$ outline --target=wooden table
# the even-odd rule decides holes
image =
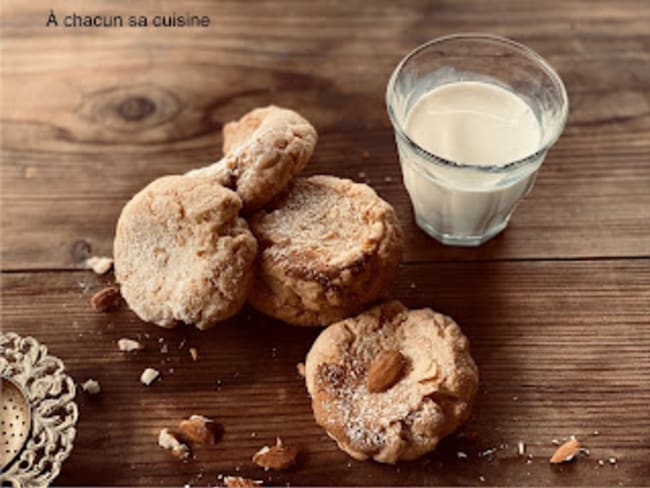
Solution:
[[[76,445],[56,483],[67,485],[215,485],[218,474],[240,474],[274,484],[419,485],[650,485],[650,5],[643,1],[342,2],[183,2],[53,2],[5,2],[2,18],[2,321],[3,330],[36,337],[63,359],[74,380],[99,379],[103,391],[97,398],[78,393],[80,412]],[[169,332],[141,322],[125,307],[112,314],[98,314],[89,307],[89,296],[111,280],[81,269],[87,255],[110,255],[115,222],[122,206],[139,188],[160,175],[182,172],[219,158],[222,124],[268,102],[296,108],[317,126],[321,139],[307,173],[328,173],[368,182],[397,209],[406,233],[405,254],[393,295],[412,307],[430,306],[456,318],[470,338],[482,379],[475,413],[463,431],[473,435],[452,436],[422,460],[393,466],[356,462],[344,455],[313,421],[309,401],[296,368],[320,330],[286,326],[249,311],[204,334],[185,326]],[[520,40],[545,56],[564,77],[572,111],[565,132],[544,163],[535,187],[503,234],[477,249],[446,248],[436,243],[416,227],[401,179],[391,129],[384,107],[384,87],[394,66],[406,52],[429,38],[460,31],[486,31]],[[150,15],[188,12],[211,17],[209,28],[45,28],[50,8],[57,14]],[[214,417],[226,427],[223,440],[213,448],[198,449],[192,462],[180,463],[155,445],[158,430],[196,412]],[[250,462],[252,453],[278,436],[302,450],[299,466],[285,473],[265,473]],[[572,463],[551,467],[552,440],[576,435],[591,452]],[[114,343],[121,337],[141,337],[148,349],[138,354],[121,354]],[[148,388],[139,383],[139,374],[147,365],[161,369],[163,380]],[[200,352],[194,363],[187,352],[191,345]],[[525,442],[526,456],[517,455],[518,441]]]

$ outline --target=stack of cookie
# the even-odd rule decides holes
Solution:
[[[317,421],[351,456],[389,462],[416,457],[435,447],[438,439],[457,428],[467,417],[477,386],[477,371],[468,351],[467,341],[453,321],[429,310],[410,312],[397,302],[384,303],[362,314],[365,307],[388,294],[401,259],[402,233],[394,209],[368,186],[332,176],[295,177],[309,161],[317,141],[317,132],[307,120],[292,110],[271,106],[250,111],[241,120],[224,125],[223,158],[218,162],[182,175],[166,176],[153,181],[126,204],[118,221],[114,245],[115,274],[125,301],[141,319],[169,328],[184,322],[205,330],[237,313],[246,301],[263,313],[293,325],[310,326],[332,325],[317,338],[306,362],[306,379]]]
[[[330,176],[294,177],[308,162],[316,145],[317,133],[310,123],[294,111],[272,106],[253,110],[238,121],[224,126],[224,158],[217,163],[181,175],[160,177],[133,197],[124,208],[118,222],[114,246],[115,271],[123,297],[140,318],[164,327],[185,323],[206,329],[237,313],[248,299],[252,306],[266,314],[294,325],[326,325],[359,312],[368,304],[387,293],[395,277],[401,254],[401,231],[393,208],[366,185]]]

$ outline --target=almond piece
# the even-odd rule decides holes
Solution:
[[[138,341],[127,338],[122,338],[117,341],[119,351],[130,352],[143,349],[143,345]]]
[[[191,440],[200,444],[215,444],[217,441],[220,429],[219,425],[209,418],[199,415],[193,415],[188,419],[181,421],[179,427],[180,432]]]
[[[377,393],[385,391],[389,389],[401,379],[405,366],[405,358],[399,351],[390,350],[383,351],[376,356],[371,363],[368,370],[367,383],[367,390],[372,393]]]
[[[198,358],[198,351],[196,348],[192,347],[189,348],[189,353],[193,361],[196,361]]]
[[[573,438],[559,446],[558,448],[550,459],[550,463],[555,464],[572,461],[576,455],[581,451],[581,445],[577,439]]]
[[[229,476],[225,476],[224,481],[226,487],[231,488],[251,488],[258,487],[262,486],[262,481],[258,481],[246,478],[241,477]]]
[[[99,382],[93,379],[87,379],[81,386],[83,391],[91,395],[95,395],[100,393],[101,392],[101,388]]]
[[[86,259],[85,263],[88,268],[92,269],[94,273],[101,275],[106,274],[113,266],[113,259],[108,257],[100,257],[94,256]]]
[[[119,302],[121,297],[119,289],[115,286],[109,286],[99,291],[92,296],[90,302],[95,310],[101,312],[106,312],[116,306]]]
[[[189,458],[191,451],[187,445],[181,441],[178,435],[174,432],[164,427],[159,433],[158,440],[158,445],[164,449],[170,451],[173,455],[182,460]]]
[[[284,445],[279,437],[276,440],[276,445],[271,447],[265,446],[253,455],[252,461],[259,466],[267,470],[271,469],[276,470],[283,470],[288,468],[295,464],[296,458],[298,454],[297,448]]]
[[[305,378],[305,364],[302,362],[301,362],[296,365],[296,366],[298,374],[302,377]]]
[[[141,383],[149,387],[155,380],[159,378],[160,372],[153,368],[146,368],[142,373],[140,379]]]

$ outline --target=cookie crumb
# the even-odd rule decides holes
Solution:
[[[482,483],[485,483],[486,482],[486,478],[484,476],[480,475],[479,477],[479,481]]]
[[[158,379],[160,375],[159,371],[153,368],[146,368],[141,375],[140,380],[144,385],[149,386],[157,379]]]
[[[617,458],[614,457],[610,457],[608,460],[609,464],[613,465],[617,464]]]
[[[495,448],[489,448],[484,450],[479,453],[479,457],[484,457],[491,456],[497,452],[497,449]]]
[[[94,257],[87,258],[85,262],[86,267],[90,269],[95,273],[99,275],[103,275],[107,273],[113,266],[113,259],[109,257],[104,257],[92,256]]]
[[[143,345],[138,341],[127,338],[122,338],[117,341],[118,347],[120,351],[126,352],[130,352],[143,349]]]
[[[457,453],[456,454],[458,459],[463,460],[468,458],[468,456],[465,452],[461,451],[457,451]]]
[[[361,180],[362,179],[366,177],[366,173],[362,171],[361,170],[358,174],[358,176]]]
[[[100,393],[101,389],[99,382],[93,379],[87,379],[81,386],[83,391],[91,395],[96,395]]]
[[[594,430],[592,433],[593,436],[599,436],[600,434],[601,433],[597,430]]]
[[[192,347],[189,348],[189,353],[193,361],[196,361],[198,358],[198,352],[196,348]]]
[[[158,438],[158,445],[164,449],[170,451],[173,455],[182,460],[188,459],[191,453],[190,448],[184,443],[180,439],[176,433],[166,428],[160,430]]]
[[[296,365],[296,368],[299,375],[300,376],[304,378],[305,378],[305,364],[302,362],[301,362]]]
[[[518,454],[521,456],[525,455],[526,449],[525,443],[523,441],[519,441],[517,445]]]
[[[385,178],[384,176],[384,181],[388,183],[392,182],[392,177],[390,176],[386,176]]]
[[[163,354],[167,354],[168,352],[168,346],[167,344],[163,344],[161,347],[160,352]]]
[[[598,465],[602,467],[603,466],[605,465],[605,461],[601,459],[600,458],[597,462]]]

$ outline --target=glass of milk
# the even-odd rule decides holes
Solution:
[[[565,88],[557,73],[536,53],[524,46],[507,39],[484,34],[460,34],[435,39],[415,49],[402,60],[393,73],[387,87],[386,99],[389,116],[394,128],[404,182],[414,208],[416,221],[421,228],[445,245],[479,246],[504,229],[517,205],[532,188],[535,178],[547,152],[562,132],[568,116],[568,100]]]

